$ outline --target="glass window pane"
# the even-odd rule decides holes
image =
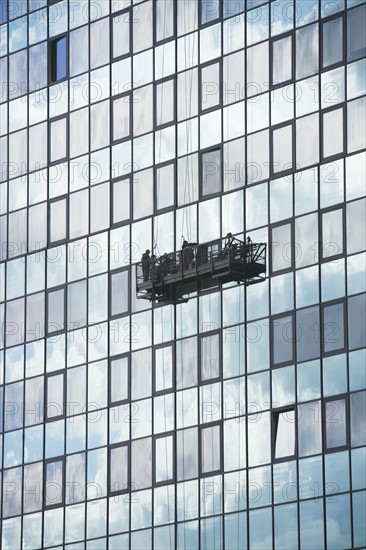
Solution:
[[[202,154],[202,194],[207,195],[217,193],[221,190],[221,150],[215,150]]]
[[[345,344],[344,339],[344,307],[343,303],[330,306],[324,307],[323,314],[323,324],[324,346],[324,351],[325,353],[337,350],[338,349],[343,349]]]
[[[365,23],[366,13],[366,6],[364,5],[352,10],[348,11],[347,16],[347,60],[350,61],[364,57],[366,53],[366,27]]]
[[[221,466],[220,453],[221,442],[220,439],[220,426],[213,426],[211,427],[202,429],[201,435],[202,439],[202,450],[201,448],[202,456],[202,473],[207,473],[219,470]]]
[[[325,158],[343,152],[344,133],[343,128],[343,109],[338,109],[323,114],[323,157]]]
[[[172,346],[161,348],[155,350],[155,391],[163,391],[172,388],[173,384],[173,361]]]
[[[306,361],[320,356],[319,313],[319,307],[314,307],[297,311],[296,322],[297,361]]]
[[[323,67],[329,66],[341,61],[343,58],[343,18],[342,17],[333,19],[323,24]]]
[[[67,199],[62,199],[55,202],[50,203],[50,241],[51,243],[66,239],[66,231]]]
[[[125,138],[129,136],[131,131],[130,128],[130,111],[131,107],[130,103],[131,97],[129,94],[120,98],[113,100],[113,139],[114,141]]]
[[[212,336],[206,336],[201,339],[201,380],[204,381],[217,378],[219,377],[220,370],[219,367],[220,363],[219,350],[219,336],[220,335],[216,334]]]
[[[126,357],[117,359],[113,359],[110,364],[110,374],[111,378],[110,381],[111,403],[122,401],[128,399],[128,358]]]
[[[287,37],[273,42],[273,72],[272,77],[274,85],[292,79],[292,35]]]
[[[279,459],[288,456],[293,456],[295,453],[295,411],[291,410],[278,414],[276,430],[275,443],[275,447],[274,458]]]
[[[352,394],[350,399],[351,431],[351,446],[355,446],[366,445],[366,392],[364,391],[358,393]]]
[[[128,179],[113,182],[113,224],[117,223],[122,222],[130,218],[130,180]]]
[[[292,141],[293,129],[292,125],[290,125],[273,131],[273,172],[277,173],[289,170],[291,170],[293,165],[293,145]]]
[[[58,417],[63,415],[64,411],[64,374],[58,374],[60,375],[49,376],[47,380],[47,419]]]
[[[117,273],[113,273],[111,276],[111,315],[118,315],[124,313],[128,310],[128,281],[129,283],[128,271],[124,271]]]
[[[220,103],[220,64],[216,63],[207,66],[201,69],[201,106],[202,110],[210,109],[210,108],[214,107]]]
[[[318,70],[318,25],[317,23],[296,31],[296,76],[297,80],[313,74]]]
[[[277,271],[291,268],[292,262],[292,247],[291,224],[287,224],[273,228],[272,229],[272,240],[271,244],[272,246],[271,250],[272,256],[272,271]]]
[[[156,169],[156,194],[157,208],[158,210],[166,208],[170,206],[174,205],[175,172],[174,164],[170,164]]]
[[[45,506],[52,506],[57,504],[61,504],[63,499],[63,463],[62,460],[46,464],[45,496]]]
[[[326,447],[329,449],[346,445],[347,441],[346,429],[346,404],[345,399],[340,399],[342,400],[328,401],[325,404],[324,418],[326,435]]]
[[[147,438],[134,441],[131,444],[131,482],[135,488],[142,489],[152,485],[152,461],[151,438]]]
[[[298,420],[298,448],[299,456],[306,456],[319,453],[322,451],[321,408],[320,402],[306,403],[298,406],[298,410],[297,414]]]
[[[66,135],[67,121],[66,117],[61,119],[50,123],[50,130],[51,134],[50,141],[50,149],[51,147],[50,160],[52,162],[57,161],[66,157],[66,151],[67,137]]]
[[[65,293],[64,289],[60,289],[62,290],[57,290],[48,294],[47,326],[48,334],[64,330],[65,316]]]
[[[130,12],[128,11],[113,17],[112,22],[113,44],[113,56],[114,58],[128,54],[130,50]]]
[[[175,117],[175,103],[174,90],[175,86],[174,83],[174,79],[166,81],[156,85],[156,124],[159,126],[173,121]]]
[[[155,479],[156,483],[166,482],[173,478],[173,436],[167,436],[169,437],[160,438],[156,439],[155,450]]]
[[[273,320],[273,363],[275,364],[293,361],[294,335],[294,325],[292,316],[288,316],[281,318],[277,318]]]
[[[354,349],[361,348],[366,346],[366,294],[362,294],[348,299],[348,330],[349,348]]]
[[[114,448],[110,448],[110,492],[118,492],[124,490],[128,488],[128,445]]]

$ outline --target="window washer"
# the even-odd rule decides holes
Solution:
[[[148,281],[149,280],[150,262],[151,258],[150,257],[150,251],[148,248],[142,255],[141,260],[142,266],[143,278],[144,282]]]

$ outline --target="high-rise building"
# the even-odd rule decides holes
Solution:
[[[361,0],[0,0],[0,385],[1,549],[134,550],[350,549],[366,547],[366,6]],[[249,286],[229,280],[205,286],[197,275],[189,289],[189,301],[137,299],[136,264],[148,248],[155,257],[181,250],[183,239],[190,243],[224,242],[228,232],[240,241],[267,244],[267,271],[265,280]],[[198,249],[192,250],[187,269],[196,269]],[[155,298],[144,289],[139,297]]]

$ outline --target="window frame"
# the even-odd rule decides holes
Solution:
[[[108,295],[108,319],[111,320],[118,319],[129,314],[131,311],[131,294],[129,290],[130,288],[131,279],[130,266],[123,267],[113,270],[109,270],[108,273],[109,290]],[[127,272],[127,280],[128,278],[127,285],[128,289],[127,294],[127,310],[123,312],[112,314],[112,304],[113,300],[112,289],[112,280],[113,276],[123,272]]]
[[[134,22],[133,15],[133,10],[136,6],[125,8],[116,12],[110,13],[110,64],[123,59],[127,58],[132,55],[133,49],[132,23]],[[128,16],[128,20],[124,19],[123,22],[128,23],[129,27],[129,50],[127,53],[114,57],[113,52],[114,30],[113,20],[116,18],[122,16]]]
[[[65,506],[65,489],[66,471],[65,467],[66,455],[55,457],[48,459],[44,460],[43,467],[43,505],[42,509],[47,510],[59,508]],[[46,501],[47,497],[47,465],[57,462],[61,462],[62,482],[62,488],[61,486],[62,494],[61,500],[59,503],[51,504],[47,505]]]
[[[268,248],[269,270],[270,275],[279,275],[287,273],[294,271],[296,263],[297,249],[295,238],[295,217],[283,220],[269,225],[269,244]],[[290,242],[285,245],[290,248],[291,254],[291,260],[288,262],[289,266],[285,268],[273,270],[273,260],[274,256],[273,251],[273,231],[283,226],[287,226],[288,224],[290,227]]]
[[[295,119],[291,119],[293,120],[288,120],[277,125],[270,126],[269,144],[270,150],[270,179],[276,179],[284,177],[291,177],[297,168],[296,163],[296,132]],[[291,149],[292,155],[292,159],[291,166],[286,167],[286,169],[276,172],[275,173],[274,158],[274,132],[281,130],[288,127],[292,128],[291,129],[292,145]]]
[[[271,410],[271,446],[272,462],[276,463],[286,462],[290,460],[298,458],[298,412],[297,403],[293,404],[295,405],[281,407]],[[279,418],[281,414],[287,413],[288,412],[294,412],[294,454],[280,457],[276,459],[276,447],[278,428]]]
[[[223,189],[223,176],[222,172],[223,166],[223,155],[222,144],[212,147],[199,151],[199,165],[198,169],[199,177],[199,200],[210,199],[221,196]],[[219,164],[220,168],[220,189],[212,193],[203,193],[203,172],[204,174],[203,165],[203,161],[204,155],[213,152],[219,152],[220,158]]]
[[[319,224],[318,222],[320,239],[319,248],[319,262],[322,263],[334,261],[345,257],[346,253],[346,245],[347,241],[346,228],[346,217],[345,204],[344,203],[336,205],[320,210],[318,210],[319,214]],[[331,244],[329,243],[323,243],[323,215],[329,213],[336,211],[342,211],[342,230],[343,250],[337,254],[330,256],[324,256],[324,248],[325,244]]]
[[[67,397],[66,390],[67,392],[66,381],[66,375],[65,370],[59,370],[53,371],[45,374],[45,380],[44,389],[45,397],[44,401],[45,405],[44,424],[45,423],[53,422],[62,419],[66,418],[66,403]],[[63,402],[62,404],[63,410],[62,414],[57,416],[49,417],[48,414],[49,403],[48,402],[48,380],[53,377],[59,376],[62,375],[63,379],[63,397],[62,395]]]
[[[70,159],[70,143],[69,132],[70,128],[69,121],[69,112],[61,115],[48,119],[47,123],[48,129],[48,156],[47,154],[48,162],[48,166],[52,166],[57,165],[66,161]],[[65,152],[65,156],[55,160],[51,160],[52,156],[52,147],[51,140],[52,142],[51,129],[51,124],[59,122],[63,120],[65,120],[66,126]]]
[[[223,58],[219,57],[199,65],[198,82],[198,101],[199,107],[198,114],[201,115],[209,113],[223,108]],[[217,64],[219,65],[219,100],[217,104],[207,108],[202,108],[202,99],[203,95],[202,90],[203,79],[202,74],[204,69]]]
[[[48,228],[47,229],[47,248],[51,248],[66,243],[69,239],[69,194],[65,195],[61,195],[57,197],[53,198],[48,201],[47,224]],[[54,241],[51,240],[51,204],[61,201],[62,200],[66,200],[66,218],[65,225],[66,223],[65,232],[65,237],[61,239]]]
[[[319,120],[320,128],[319,136],[320,152],[320,160],[319,164],[327,163],[327,164],[332,162],[335,160],[347,158],[347,121],[346,114],[347,116],[346,103],[342,102],[329,108],[323,109],[320,112]],[[341,110],[343,114],[343,120],[342,143],[343,147],[341,151],[330,156],[324,156],[324,116],[336,110]]]
[[[154,435],[152,437],[152,487],[160,487],[169,485],[177,482],[177,469],[176,446],[176,439],[174,430],[160,434]],[[156,451],[156,443],[158,439],[165,439],[168,437],[172,437],[172,478],[162,481],[156,481],[156,466],[157,462]]]
[[[223,366],[222,355],[223,351],[222,346],[222,333],[221,329],[216,329],[210,331],[198,334],[198,359],[197,363],[198,373],[198,385],[200,386],[209,385],[218,382],[222,381],[223,371]],[[218,336],[218,351],[219,355],[218,376],[212,378],[206,379],[202,378],[202,341],[207,338],[213,337],[214,336]]]
[[[319,72],[325,72],[343,65],[347,62],[346,59],[346,23],[345,12],[338,12],[326,18],[319,20]],[[324,66],[324,26],[329,23],[337,19],[342,19],[342,59],[336,62],[329,65]]]
[[[130,441],[113,444],[108,446],[107,479],[107,496],[115,496],[128,493],[132,491],[131,482],[131,446]],[[113,491],[111,488],[111,458],[113,449],[124,448],[122,447],[127,447],[127,480],[126,487],[122,489]]]
[[[282,313],[271,316],[270,331],[270,363],[272,369],[280,368],[287,365],[292,365],[295,363],[296,353],[296,334],[295,311],[288,311]],[[292,358],[288,360],[275,363],[274,356],[274,334],[275,332],[274,327],[274,323],[278,320],[283,319],[291,316],[291,326],[292,338],[291,342]]]
[[[53,336],[51,337],[57,336],[66,332],[67,328],[67,322],[66,299],[66,295],[67,291],[66,284],[61,285],[47,289],[45,290],[46,295],[45,306],[46,307],[45,316],[46,333],[48,337]],[[64,318],[64,325],[62,330],[55,330],[49,331],[48,327],[49,309],[49,295],[55,292],[59,292],[59,291],[63,290],[64,294],[63,300],[64,302],[63,306]]]
[[[322,433],[323,453],[327,453],[338,452],[342,450],[350,449],[350,416],[349,395],[344,393],[332,396],[322,399]],[[335,447],[327,447],[327,427],[326,408],[326,404],[330,402],[338,401],[343,400],[345,403],[345,420],[346,440],[346,444]]]
[[[223,426],[222,421],[216,421],[214,422],[206,423],[199,426],[198,435],[198,466],[199,478],[203,478],[218,475],[223,473],[224,469],[223,459],[224,455],[223,442]],[[215,427],[219,427],[219,452],[220,468],[218,469],[207,472],[204,472],[203,467],[203,431]]]
[[[326,357],[339,354],[347,350],[348,345],[347,338],[348,331],[347,312],[347,307],[345,298],[321,303],[320,306],[321,342],[321,355]],[[328,307],[335,306],[338,305],[343,305],[343,340],[344,344],[343,347],[337,348],[333,350],[329,351],[325,351],[325,337],[331,338],[332,334],[326,336],[326,330],[324,324],[324,310]]]
[[[154,165],[154,211],[156,215],[164,214],[177,208],[177,163],[176,159],[173,159],[160,164]],[[158,206],[158,177],[157,173],[159,169],[164,168],[173,165],[174,180],[173,185],[173,192],[174,196],[172,205],[159,209]]]
[[[48,82],[49,86],[65,81],[69,78],[69,40],[68,33],[62,33],[48,40]],[[66,39],[66,58],[65,62],[66,66],[66,75],[58,80],[55,73],[57,70],[57,43],[64,38]],[[56,3],[55,1],[51,3]]]
[[[130,371],[131,367],[130,353],[118,354],[120,355],[110,356],[108,359],[108,400],[109,408],[116,407],[116,406],[125,405],[129,403],[131,399],[131,375]],[[127,396],[125,399],[114,401],[112,401],[112,362],[116,360],[120,360],[121,359],[127,359]]]
[[[157,31],[156,27],[157,17],[157,6],[155,0],[153,3],[153,46],[159,46],[166,43],[173,41],[177,38],[177,3],[173,0],[172,4],[173,8],[173,34],[169,37],[158,40],[157,37]]]
[[[295,81],[296,58],[295,43],[296,39],[294,30],[290,30],[282,34],[269,38],[269,46],[270,80],[270,91],[287,86]],[[274,43],[290,37],[291,37],[291,76],[289,79],[279,82],[274,82],[273,75],[274,61]]]
[[[175,360],[176,350],[175,341],[171,341],[153,347],[152,360],[152,397],[157,396],[169,394],[176,391],[176,367]],[[172,356],[172,385],[170,388],[159,390],[156,389],[156,374],[157,370],[156,365],[156,351],[165,348],[171,348]]]
[[[223,2],[219,0],[213,0],[213,2],[217,5],[218,9],[218,17],[212,20],[204,22],[202,22],[202,17],[203,11],[202,0],[195,0],[198,1],[198,29],[203,29],[221,22],[223,18]]]
[[[171,75],[155,81],[153,81],[153,95],[154,93],[153,102],[153,124],[154,130],[161,129],[177,124],[177,76],[176,72],[173,76]],[[172,80],[173,88],[173,119],[167,122],[160,124],[159,125],[157,121],[158,107],[157,103],[158,101],[157,87],[164,84]]]
[[[131,219],[132,205],[131,177],[131,173],[120,177],[111,179],[110,182],[111,187],[110,192],[110,230],[129,224]],[[129,194],[129,217],[121,221],[114,221],[114,208],[115,204],[114,189],[115,184],[121,181],[125,181],[128,180]]]

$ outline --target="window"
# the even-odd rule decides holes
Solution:
[[[323,349],[324,353],[329,353],[346,348],[345,347],[345,334],[344,311],[344,302],[334,304],[325,306],[324,305],[322,310],[323,316]]]
[[[113,494],[128,490],[129,485],[128,481],[129,471],[128,464],[129,448],[127,444],[110,448],[109,459],[109,492]]]
[[[214,21],[220,17],[220,4],[219,0],[201,0],[201,25]]]
[[[322,451],[322,444],[321,407],[320,401],[316,401],[299,405],[297,410],[298,424],[298,452],[300,457],[321,453]]]
[[[220,62],[212,63],[201,68],[201,110],[204,111],[215,107],[220,104],[220,100],[221,92],[220,94],[221,83],[222,79],[220,73]]]
[[[175,204],[175,167],[174,162],[166,165],[156,168],[155,180],[156,190],[156,208],[158,211],[163,210],[172,206]]]
[[[126,94],[122,96],[113,99],[112,104],[112,137],[113,141],[121,140],[129,137],[131,133],[131,94]]]
[[[176,385],[177,389],[182,389],[192,387],[197,384],[197,336],[177,341],[176,346]]]
[[[346,446],[347,444],[346,406],[347,404],[345,398],[339,399],[333,399],[331,400],[326,400],[324,403],[324,415],[325,437],[325,449],[328,450]]]
[[[343,108],[326,111],[322,116],[323,131],[322,140],[322,150],[323,158],[327,158],[342,153],[344,149],[344,126],[343,122],[344,112]]]
[[[320,341],[319,318],[319,307],[315,306],[310,308],[299,310],[296,314],[296,343],[297,361],[306,361],[320,356]]]
[[[54,420],[63,416],[64,414],[64,373],[57,374],[52,374],[47,377],[46,388],[46,415],[48,420]]]
[[[50,65],[50,83],[54,83],[59,81],[67,77],[67,36],[63,36],[58,38],[51,41],[49,45]]]
[[[274,272],[288,270],[293,268],[293,248],[292,223],[287,223],[279,226],[272,227],[271,234],[271,271]]]
[[[221,152],[220,148],[215,150],[209,151],[202,153],[201,160],[201,192],[203,196],[205,196],[221,192]]]
[[[350,424],[351,432],[351,447],[366,445],[366,391],[362,391],[357,393],[351,394],[350,401],[350,410],[351,420]]]
[[[131,446],[131,482],[132,488],[139,489],[147,488],[152,486],[152,443],[151,438],[146,438],[132,441]]]
[[[59,460],[55,461],[49,462],[45,464],[45,477],[44,498],[45,506],[48,507],[62,505],[63,501],[63,460]]]
[[[155,27],[155,38],[157,42],[164,40],[174,35],[174,8],[175,0],[156,0],[155,6],[156,10]]]
[[[365,23],[366,15],[366,6],[364,5],[347,12],[347,60],[352,61],[364,57],[366,54],[366,27]]]
[[[273,457],[275,460],[287,458],[295,455],[296,449],[296,426],[295,409],[286,409],[288,410],[275,411],[273,414]]]
[[[166,436],[155,438],[155,463],[154,482],[157,484],[161,484],[166,483],[173,479],[174,475],[173,466],[173,444],[174,442],[173,435]]]
[[[274,365],[285,363],[293,362],[294,358],[295,327],[292,314],[285,317],[277,317],[272,320],[272,361]]]
[[[219,334],[214,334],[209,336],[206,335],[202,337],[200,342],[201,352],[200,358],[201,360],[201,370],[200,368],[201,376],[201,381],[204,382],[215,379],[219,378],[220,374],[220,338]]]
[[[126,401],[128,400],[129,392],[129,370],[128,357],[124,356],[111,359],[110,364],[110,403],[113,404]]]
[[[333,65],[342,61],[343,59],[343,17],[338,17],[325,22],[324,21],[322,28],[322,56],[323,54],[322,64],[323,68]]]
[[[128,290],[129,274],[128,270],[125,270],[117,272],[111,273],[110,284],[110,313],[112,317],[120,315],[128,311],[129,307],[129,295]]]
[[[294,153],[293,146],[293,125],[291,124],[280,128],[273,129],[272,137],[273,143],[273,173],[276,174],[293,170],[293,164]]]
[[[49,152],[49,160],[51,163],[58,162],[63,159],[67,158],[67,154],[68,146],[67,148],[68,138],[68,120],[66,116],[60,118],[49,122],[49,145],[50,143]]]
[[[219,471],[221,467],[221,425],[215,425],[207,427],[201,429],[201,474],[207,474]]]
[[[128,177],[127,179],[119,180],[112,182],[113,191],[112,192],[112,199],[113,203],[112,210],[112,223],[115,224],[121,223],[128,220],[130,217],[130,180]]]
[[[162,392],[173,388],[173,349],[172,345],[167,346],[155,349],[155,392]]]
[[[155,100],[156,126],[162,126],[174,122],[175,118],[175,79],[170,79],[156,84],[155,95]]]
[[[348,328],[349,348],[353,350],[354,349],[361,348],[366,346],[366,294],[361,294],[359,295],[348,298]]]
[[[67,225],[68,203],[68,197],[63,197],[50,201],[49,206],[49,244],[53,244],[58,243],[64,241],[67,237]]]
[[[343,240],[343,209],[337,209],[323,212],[321,220],[322,222],[322,246],[321,251],[323,260],[329,258],[334,259],[334,257],[342,255],[344,251]]]
[[[130,10],[126,10],[115,15],[112,19],[112,34],[113,38],[112,53],[114,59],[124,56],[129,54],[130,50],[130,26],[131,14]]]
[[[292,80],[292,36],[287,36],[287,37],[276,40],[272,42],[272,78],[273,86],[287,81]]]
[[[48,293],[47,298],[47,335],[54,334],[61,332],[65,329],[65,290],[66,289],[62,288],[58,290],[53,290]]]

